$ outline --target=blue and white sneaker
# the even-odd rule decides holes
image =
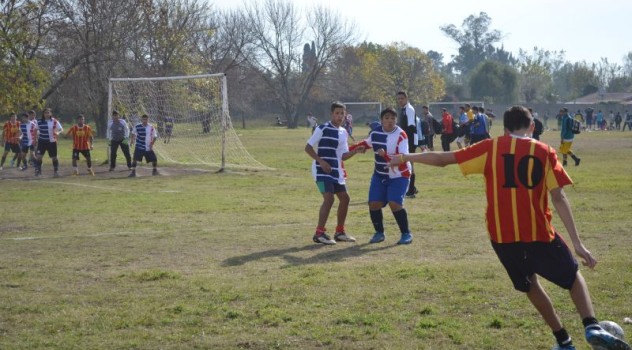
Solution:
[[[396,243],[399,244],[408,244],[412,243],[413,238],[411,234],[412,233],[407,232],[402,234],[400,240]]]
[[[376,232],[370,240],[369,243],[379,243],[384,241],[385,239],[385,234],[382,232]]]
[[[599,325],[596,324],[586,327],[585,332],[585,337],[588,343],[596,350],[632,350],[632,348],[627,343],[622,340],[617,338],[613,335],[606,331]]]

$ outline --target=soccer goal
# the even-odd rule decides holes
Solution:
[[[459,102],[434,102],[428,103],[429,110],[436,119],[440,119],[442,115],[442,108],[446,108],[447,111],[454,117],[458,118],[460,111],[459,107],[468,104],[471,106],[484,107],[484,101],[461,101]]]
[[[126,119],[130,127],[140,122],[140,116],[147,113],[151,124],[157,128],[159,136],[154,145],[154,150],[161,159],[169,163],[193,165],[205,165],[219,167],[219,171],[230,168],[270,169],[253,158],[243,145],[233,127],[228,108],[227,80],[224,73],[199,75],[149,78],[110,78],[109,84],[108,117],[115,110]]]
[[[373,120],[379,120],[379,116],[382,109],[382,102],[342,102],[345,104],[347,112],[353,116],[354,121],[361,122],[369,122]]]

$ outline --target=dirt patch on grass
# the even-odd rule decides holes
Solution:
[[[78,176],[73,175],[73,168],[69,167],[59,167],[59,178],[71,178],[78,177],[82,178],[107,179],[125,178],[131,173],[126,166],[118,167],[111,172],[108,165],[102,165],[92,166],[96,176],[91,176],[85,166],[80,167]],[[33,167],[23,170],[13,167],[5,168],[0,171],[0,180],[10,179],[13,180],[23,180],[27,181],[31,180],[48,179],[54,178],[54,174],[52,165],[44,163],[42,167],[42,174],[39,176],[35,176],[35,171]],[[178,176],[217,172],[218,168],[207,168],[184,166],[170,164],[167,166],[158,166],[159,176]],[[136,170],[137,177],[152,176],[152,168],[145,166],[139,166]]]

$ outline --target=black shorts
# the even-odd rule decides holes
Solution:
[[[20,153],[21,151],[19,143],[13,143],[5,142],[4,151],[7,152],[12,151],[10,152],[16,153]]]
[[[139,150],[141,149],[136,148],[134,152],[133,160],[142,162],[142,161],[144,157],[147,163],[152,162],[156,162],[157,158],[153,150],[151,151]]]
[[[30,151],[34,151],[35,147],[32,145],[21,145],[21,152],[24,153],[28,153],[30,149]]]
[[[41,156],[43,156],[47,151],[50,158],[56,158],[57,156],[57,143],[43,140],[39,140],[38,142],[37,149],[37,154]]]
[[[79,160],[79,154],[82,154],[86,159],[90,158],[91,154],[90,155],[90,150],[81,150],[73,149],[72,154],[72,159],[75,160]]]
[[[505,268],[516,290],[524,292],[529,292],[531,284],[530,279],[535,273],[540,276],[560,287],[569,290],[572,286],[576,278],[576,274],[578,270],[578,264],[571,251],[561,237],[556,232],[554,241],[549,243],[545,242],[537,242],[525,243],[521,242],[513,243],[498,243],[492,242],[492,246],[502,264]]]

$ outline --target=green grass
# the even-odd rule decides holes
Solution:
[[[405,201],[415,241],[411,246],[395,246],[398,233],[393,217],[385,210],[386,242],[374,246],[366,243],[372,234],[366,200],[373,159],[366,153],[345,162],[349,175],[348,186],[352,200],[346,229],[359,239],[359,243],[324,246],[310,242],[322,199],[311,179],[310,160],[303,150],[309,129],[264,128],[237,130],[243,142],[257,160],[276,169],[271,171],[230,170],[226,172],[138,178],[104,177],[105,166],[95,178],[85,176],[35,181],[3,180],[0,201],[3,214],[0,220],[0,349],[506,349],[549,349],[553,344],[553,336],[524,296],[514,291],[491,248],[485,232],[483,183],[480,177],[463,177],[455,167],[439,168],[416,166],[421,196]],[[583,241],[600,262],[594,271],[583,269],[599,318],[617,321],[631,335],[632,328],[621,321],[630,314],[632,225],[631,176],[632,133],[598,132],[580,134],[573,148],[582,158],[581,166],[567,169],[576,184],[567,190]],[[582,326],[566,291],[544,283],[579,349],[589,349],[582,338]],[[557,132],[544,133],[544,140],[555,146],[559,143]],[[63,167],[69,168],[69,152],[60,152]],[[556,216],[553,223],[565,235],[563,226]],[[368,130],[358,127],[354,134],[364,136]],[[331,230],[335,224],[335,209],[328,224]],[[103,159],[103,151],[97,150],[94,157]]]

